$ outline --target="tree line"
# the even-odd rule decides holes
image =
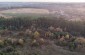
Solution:
[[[70,21],[63,19],[65,18],[61,18],[51,17],[52,18],[48,17],[40,17],[36,19],[30,19],[30,17],[26,17],[22,18],[23,17],[17,17],[16,19],[16,17],[8,19],[6,19],[2,17],[0,17],[0,29],[6,29],[13,30],[17,30],[29,28],[32,26],[34,26],[34,28],[41,28],[45,30],[47,30],[47,29],[49,26],[58,27],[62,28],[63,30],[68,32],[75,36],[85,36],[84,32],[85,33],[85,31],[84,31],[85,29],[85,22],[83,21]]]

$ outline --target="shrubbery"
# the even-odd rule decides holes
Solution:
[[[16,36],[18,37],[14,39],[15,38],[9,38],[5,40],[4,41],[0,40],[0,46],[2,46],[2,47],[7,45],[8,47],[8,45],[15,46],[19,45],[22,46],[24,45],[24,40],[20,38],[18,40],[17,38],[21,36],[23,38],[25,37],[23,36],[30,37],[31,37],[31,45],[34,46],[40,46],[44,45],[48,39],[51,40],[57,40],[55,41],[57,45],[61,46],[65,46],[69,48],[71,50],[73,50],[77,48],[79,44],[80,45],[81,43],[81,46],[85,44],[85,38],[81,38],[79,39],[76,37],[73,36],[85,36],[84,32],[85,33],[84,29],[85,31],[85,22],[81,21],[83,22],[77,21],[68,21],[63,19],[55,18],[54,19],[46,17],[43,17],[38,19],[32,19],[34,20],[27,18],[14,18],[10,19],[0,18],[0,34],[1,36],[10,34],[14,33],[12,32],[15,31],[17,32]],[[45,40],[46,38],[47,40]],[[2,52],[1,53],[2,55]]]

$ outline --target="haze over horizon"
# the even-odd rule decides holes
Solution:
[[[74,3],[79,2],[85,2],[85,0],[0,0],[0,2],[62,2],[60,3],[65,2],[67,3],[72,2],[76,2]]]

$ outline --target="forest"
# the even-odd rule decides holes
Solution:
[[[35,28],[39,28],[47,30],[46,29],[51,26],[56,28],[59,27],[63,29],[63,30],[68,32],[72,34],[74,36],[83,36],[84,38],[85,34],[83,33],[85,33],[84,29],[85,31],[85,21],[70,21],[63,19],[65,18],[60,18],[52,17],[54,18],[50,17],[52,18],[48,17],[39,17],[35,19],[34,18],[30,19],[30,17],[24,17],[26,18],[22,17],[24,18],[18,17],[19,18],[16,17],[11,19],[10,17],[10,19],[6,19],[2,17],[0,19],[0,29],[7,29],[12,30],[16,30],[16,31],[21,29],[22,30],[27,28],[31,28],[31,26],[35,26]]]
[[[7,19],[3,17],[0,17],[0,50],[1,48],[0,53],[0,55],[41,55],[46,54],[44,55],[48,55],[51,53],[40,53],[44,51],[44,50],[39,51],[37,50],[38,51],[34,50],[35,49],[43,49],[43,47],[48,47],[49,49],[46,50],[51,51],[53,50],[48,50],[51,49],[52,46],[53,48],[52,44],[53,45],[59,46],[65,49],[66,50],[76,52],[81,52],[81,53],[83,52],[84,54],[85,44],[85,22],[83,21],[69,21],[63,18],[49,17],[39,17],[35,19],[33,18],[34,19],[30,19],[30,17],[16,17]],[[30,49],[30,48],[34,48],[34,49]],[[68,55],[70,53],[66,54]]]

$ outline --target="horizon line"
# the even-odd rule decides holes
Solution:
[[[20,3],[18,2],[22,3],[85,3],[85,2],[26,2],[18,1],[20,2],[13,1],[17,3]],[[8,2],[8,3],[12,3],[13,2],[12,1],[5,1],[5,2],[4,1],[0,1],[0,3],[3,2],[2,3]]]

